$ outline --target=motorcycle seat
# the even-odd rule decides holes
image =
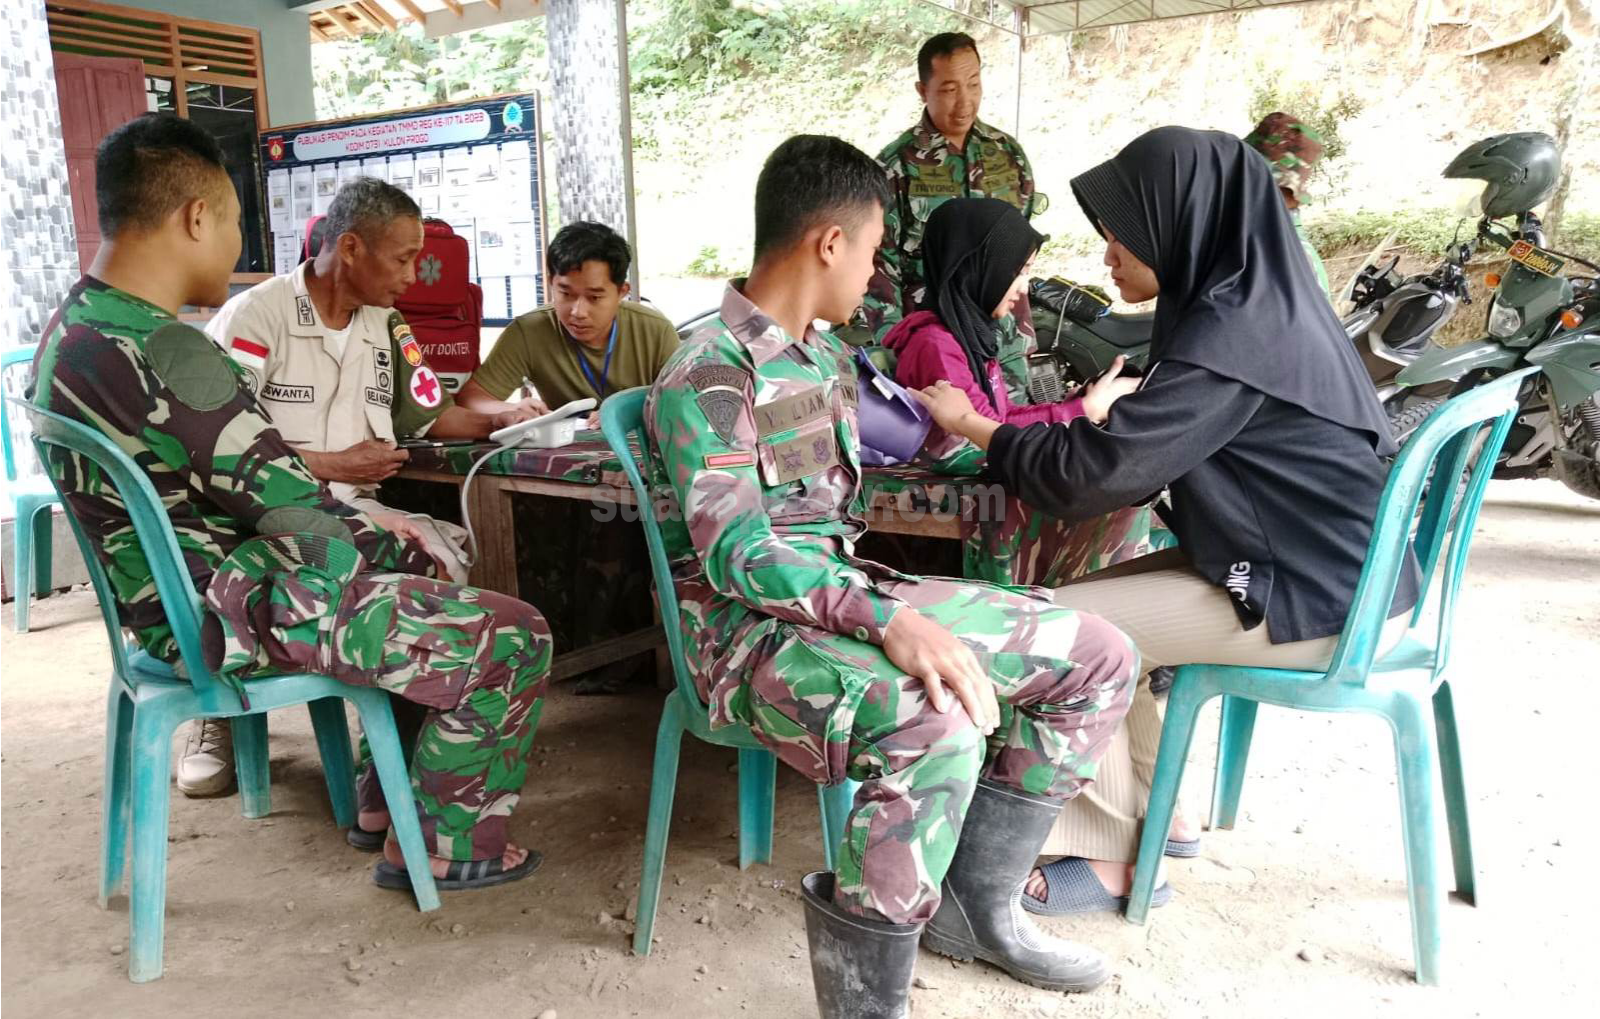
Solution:
[[[1085,327],[1111,346],[1121,349],[1128,349],[1148,345],[1152,334],[1154,312],[1128,314],[1110,314],[1097,319]]]

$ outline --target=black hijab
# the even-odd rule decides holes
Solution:
[[[1072,188],[1087,216],[1103,234],[1106,229],[1153,270],[1161,289],[1154,320],[1150,362],[1176,360],[1202,367],[1338,424],[1369,433],[1376,452],[1386,455],[1396,449],[1370,379],[1313,275],[1267,162],[1233,135],[1166,126],[1140,136],[1110,160],[1071,180]]]
[[[1027,263],[1046,238],[1033,229],[1018,210],[1005,201],[988,198],[953,198],[941,204],[928,218],[922,241],[922,255],[927,283],[922,308],[935,312],[963,349],[973,375],[993,405],[996,400],[989,381],[988,364],[998,356],[998,323],[991,315]]]

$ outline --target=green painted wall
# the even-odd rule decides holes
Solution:
[[[285,0],[109,0],[130,7],[258,29],[261,36],[270,125],[310,121],[316,118],[307,15],[288,11]]]

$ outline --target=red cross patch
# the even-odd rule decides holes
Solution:
[[[410,380],[409,391],[412,398],[420,407],[431,409],[438,406],[442,399],[442,388],[438,378],[430,368],[423,366],[416,369]]]

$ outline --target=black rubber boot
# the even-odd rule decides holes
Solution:
[[[980,780],[965,819],[958,846],[942,886],[942,902],[922,934],[922,944],[935,953],[965,961],[979,959],[1002,969],[1020,982],[1055,991],[1088,991],[1102,984],[1111,973],[1105,958],[1091,948],[1057,938],[1040,930],[1020,905],[1025,882],[1060,811],[1063,800],[1027,794],[1014,789]]]
[[[828,871],[807,874],[802,881],[809,948],[818,1007],[822,1019],[909,1019],[909,996],[922,924],[898,925],[871,921],[846,913],[833,905],[834,875]]]

